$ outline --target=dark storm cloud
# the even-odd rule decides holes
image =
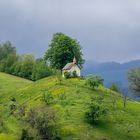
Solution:
[[[6,40],[10,40],[17,48],[19,53],[32,53],[38,56],[42,56],[48,45],[53,33],[58,32],[63,32],[68,35],[78,40],[83,48],[83,51],[86,59],[97,61],[127,61],[133,59],[140,59],[140,40],[139,42],[140,34],[140,0],[75,0],[12,0],[0,0],[0,43]]]

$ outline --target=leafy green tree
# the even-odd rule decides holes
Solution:
[[[77,64],[81,69],[84,62],[83,55],[82,53],[80,44],[77,41],[62,33],[55,33],[53,36],[53,37],[49,46],[49,48],[46,52],[44,58],[51,66],[58,69],[62,69],[67,63],[72,62],[72,61],[75,56],[77,63]]]
[[[113,82],[109,88],[110,89],[116,92],[120,92],[120,90],[117,84]]]
[[[38,80],[45,77],[52,75],[54,72],[45,62],[43,59],[37,59],[34,66],[33,67],[32,76],[32,80]]]
[[[0,61],[7,58],[9,54],[16,54],[16,48],[12,46],[11,42],[8,41],[0,45]]]
[[[13,72],[12,66],[18,61],[18,56],[15,54],[11,54],[9,55],[8,55],[7,59],[4,61],[3,66],[3,71],[7,73],[12,74]]]
[[[22,61],[20,61],[18,60],[14,65],[13,63],[11,70],[12,68],[12,74],[18,76],[20,76],[20,74],[22,67]]]
[[[101,76],[95,75],[91,75],[87,77],[86,80],[86,85],[90,86],[92,89],[93,89],[97,88],[99,85],[103,85],[103,81],[104,81]]]
[[[26,78],[31,80],[32,78],[32,74],[33,68],[35,64],[35,57],[32,55],[22,55],[24,56],[20,56],[17,62],[17,63],[14,64],[12,68],[14,72],[13,73],[13,74],[21,77]]]
[[[35,62],[35,57],[32,55],[25,55],[24,57],[24,61],[23,62],[21,71],[23,75],[23,77],[30,79],[31,79],[32,72]]]
[[[12,72],[11,68],[13,64],[17,61],[16,48],[12,46],[12,44],[8,41],[4,43],[5,44],[0,45],[0,71],[2,71],[8,73],[12,73]]]
[[[135,92],[139,97],[140,95],[140,67],[136,68],[134,68],[129,70],[128,75],[129,86],[131,90]]]

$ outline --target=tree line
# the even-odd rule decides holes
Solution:
[[[66,35],[62,33],[54,33],[53,36],[48,48],[43,57],[43,58],[36,59],[33,55],[28,54],[22,55],[17,54],[16,48],[8,41],[2,44],[0,44],[0,70],[1,72],[5,72],[11,74],[22,77],[27,79],[34,80],[34,81],[48,76],[53,75],[59,72],[67,63],[72,62],[73,58],[75,57],[77,61],[77,64],[81,69],[84,62],[83,56],[79,42],[76,41],[78,40],[73,39]]]
[[[34,80],[34,81],[42,78],[48,76],[52,75],[56,73],[56,70],[55,70],[48,66],[42,58],[36,59],[33,55],[29,54],[21,55],[17,54],[16,48],[11,44],[12,43],[8,41],[0,45],[0,71],[3,72],[17,76],[25,78],[30,80]]]

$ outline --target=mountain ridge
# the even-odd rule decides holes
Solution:
[[[123,63],[115,62],[105,62],[101,63],[93,61],[86,61],[86,62],[83,69],[82,70],[82,74],[85,76],[89,74],[97,74],[102,76],[104,80],[104,84],[107,88],[108,87],[114,82],[122,89],[127,89],[128,91],[128,97],[134,100],[139,100],[139,98],[134,95],[135,94],[131,92],[133,91],[129,91],[129,87],[128,78],[127,79],[128,75],[128,70],[132,68],[139,67],[140,67],[140,60],[138,59],[139,60],[134,60],[127,62]]]
[[[122,87],[128,87],[127,74],[128,70],[132,68],[139,67],[140,65],[140,60],[134,60],[132,61],[127,62],[123,63],[113,62],[108,62],[98,63],[100,62],[86,61],[86,62],[83,69],[82,68],[82,73],[83,75],[94,74],[100,74],[105,80],[105,85],[108,86],[113,82],[120,81],[122,80]],[[108,75],[111,74],[111,76]],[[112,79],[109,79],[110,78]]]

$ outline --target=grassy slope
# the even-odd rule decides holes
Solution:
[[[54,103],[50,106],[55,109],[60,110],[59,111],[61,115],[59,125],[59,130],[64,140],[70,140],[74,139],[81,140],[95,140],[93,139],[100,140],[104,139],[111,140],[128,140],[136,140],[140,139],[140,104],[136,102],[130,101],[127,102],[127,110],[123,112],[123,103],[122,98],[118,94],[112,93],[107,89],[101,87],[95,91],[93,91],[89,88],[85,87],[85,82],[84,80],[74,79],[63,80],[61,84],[59,82],[56,77],[52,77],[38,81],[32,86],[22,91],[21,92],[21,96],[29,94],[31,99],[28,103],[32,105],[42,104],[41,97],[42,97],[42,93],[47,89],[48,90],[53,94],[54,98]],[[108,116],[103,118],[99,124],[100,125],[92,126],[88,124],[84,121],[84,114],[87,108],[87,104],[92,96],[104,96],[105,100],[105,106],[107,106],[108,107],[110,111]],[[116,94],[117,98],[117,110],[115,111],[113,110],[112,99]],[[59,97],[62,93],[66,95],[66,99],[62,102]]]
[[[64,140],[101,140],[105,139],[110,140],[140,140],[140,103],[129,101],[127,103],[127,110],[123,112],[123,103],[122,99],[118,94],[112,93],[107,89],[101,87],[95,91],[93,91],[89,88],[85,87],[85,80],[73,79],[63,80],[61,85],[56,77],[48,77],[50,78],[43,79],[34,83],[29,86],[21,88],[16,91],[16,97],[18,104],[26,103],[30,106],[35,106],[43,103],[41,99],[43,93],[45,89],[49,90],[53,94],[54,98],[54,102],[50,106],[55,109],[57,109],[60,113],[60,119],[58,127],[59,131],[61,135]],[[97,125],[92,126],[88,124],[84,121],[84,114],[87,108],[87,104],[92,96],[104,96],[105,100],[105,105],[110,109],[109,113],[107,117],[102,118],[101,122]],[[114,112],[112,104],[112,99],[115,94],[117,97],[117,110]],[[16,131],[20,126],[20,122],[17,124],[12,121],[11,117],[11,123],[14,123],[13,129],[16,129],[15,131],[10,134],[18,132]],[[66,99],[64,100],[60,100],[60,95],[65,93]],[[12,87],[7,85],[11,91]],[[11,125],[9,124],[10,120],[8,120],[9,128]],[[15,92],[14,87],[12,92]],[[18,121],[14,119],[15,122]],[[0,78],[1,80],[1,75]],[[28,81],[27,84],[28,86]]]
[[[9,98],[12,96],[17,97],[18,93],[17,91],[21,89],[19,88],[24,88],[31,84],[32,82],[18,77],[12,76],[8,74],[0,73],[0,114],[4,120],[6,125],[6,130],[2,133],[0,135],[0,140],[11,140],[11,139],[15,140],[17,135],[18,135],[19,130],[21,129],[21,125],[20,124],[15,118],[10,116],[9,113],[9,106],[10,102]]]

